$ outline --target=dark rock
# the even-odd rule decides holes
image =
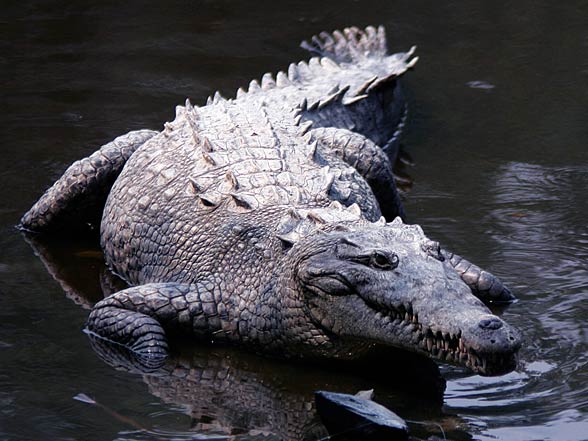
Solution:
[[[323,423],[331,435],[331,439],[340,441],[345,440],[380,441],[378,440],[395,441],[408,439],[408,428],[405,421],[387,408],[375,402],[361,396],[323,391],[316,391],[315,396],[317,411]]]

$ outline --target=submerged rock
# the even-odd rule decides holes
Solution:
[[[371,391],[365,391],[354,395],[321,391],[316,391],[315,398],[317,411],[323,423],[334,440],[350,440],[375,441],[384,440],[389,441],[408,440],[408,428],[405,421],[387,408],[371,400]]]

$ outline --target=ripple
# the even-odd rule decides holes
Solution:
[[[493,407],[495,412],[500,408],[510,407],[526,401],[530,401],[551,395],[552,391],[548,389],[525,394],[521,393],[529,383],[531,376],[524,372],[514,372],[501,377],[490,377],[472,376],[448,382],[446,394],[446,405],[453,411],[464,411],[469,414],[476,413],[477,409],[484,408],[486,413]]]
[[[142,441],[159,440],[178,441],[201,440],[219,440],[234,439],[234,436],[229,434],[201,433],[193,431],[188,431],[184,432],[180,431],[153,430],[151,431],[134,431],[122,432],[115,438],[115,441]]]
[[[498,169],[491,192],[493,199],[486,221],[487,227],[486,234],[494,239],[499,246],[495,254],[506,274],[516,271],[518,280],[543,292],[533,300],[548,301],[551,312],[561,311],[565,304],[566,312],[575,311],[588,296],[588,225],[584,216],[588,209],[588,203],[585,194],[588,184],[588,166],[582,165],[567,167],[548,167],[534,164],[510,163]]]
[[[495,88],[495,85],[483,80],[474,80],[466,83],[467,86],[474,89],[491,90]]]
[[[448,380],[446,395],[446,412],[455,413],[469,425],[469,431],[476,434],[475,439],[503,439],[508,440],[565,439],[575,440],[586,439],[577,436],[563,437],[558,429],[565,426],[567,431],[571,426],[578,430],[585,430],[585,425],[588,420],[588,358],[584,345],[572,340],[562,339],[560,335],[554,334],[544,338],[533,339],[533,335],[543,335],[541,328],[531,328],[529,335],[530,343],[521,350],[521,361],[518,371],[500,377],[467,376]]]
[[[553,419],[544,424],[508,427],[509,426],[491,429],[477,438],[480,440],[489,440],[530,441],[541,440],[546,441],[555,440],[578,441],[585,441],[588,433],[588,422],[582,414],[571,409],[572,410],[563,411],[555,415]]]

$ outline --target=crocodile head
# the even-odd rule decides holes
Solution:
[[[427,238],[419,226],[404,224],[399,220],[382,226],[371,224],[347,231],[335,231],[314,235],[298,243],[296,279],[312,320],[321,330],[339,340],[359,340],[398,347],[426,354],[436,359],[464,366],[482,375],[498,375],[514,370],[516,363],[516,354],[520,346],[520,339],[517,331],[491,312],[470,290],[441,255],[439,244]]]

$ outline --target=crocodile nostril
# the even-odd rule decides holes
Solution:
[[[485,318],[480,321],[479,324],[480,328],[484,329],[495,330],[500,329],[503,325],[502,321],[499,319],[495,317],[488,317],[490,318]]]

